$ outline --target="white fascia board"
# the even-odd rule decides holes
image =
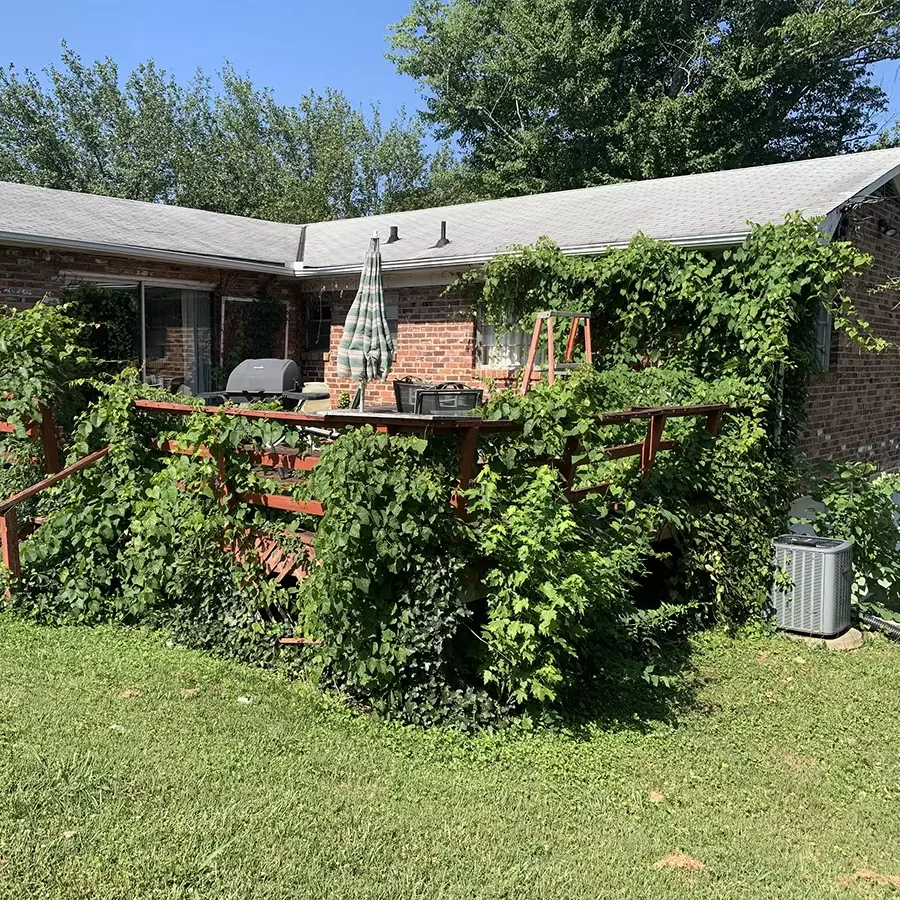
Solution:
[[[515,254],[517,250],[511,249],[488,254],[481,254],[464,257],[442,257],[426,260],[402,260],[382,262],[383,273],[407,273],[440,270],[446,272],[459,272],[479,266],[498,256]],[[691,249],[714,249],[735,246],[743,242],[750,233],[749,227],[746,231],[717,235],[694,236],[679,238],[661,238],[664,242]],[[317,267],[308,266],[294,272],[296,278],[307,279],[352,275],[359,275],[362,270],[362,263],[349,265]],[[603,245],[587,245],[560,248],[565,256],[598,256],[615,249],[625,249],[631,240]]]
[[[125,257],[146,260],[157,260],[212,269],[231,269],[249,272],[257,272],[291,277],[293,271],[283,264],[237,260],[230,258],[130,246],[23,234],[0,231],[0,244],[43,249],[48,248],[108,256]]]
[[[900,164],[885,172],[875,180],[860,190],[846,202],[849,204],[862,199],[868,196],[892,180],[900,176]]]
[[[166,287],[213,291],[218,287],[217,283],[184,279],[150,278],[144,277],[138,274],[107,274],[103,272],[84,270],[61,270],[59,276],[77,281],[100,281],[110,283],[132,284],[139,282],[149,287]]]

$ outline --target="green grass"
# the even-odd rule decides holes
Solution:
[[[573,736],[547,734],[462,737],[404,729],[350,714],[303,684],[164,645],[157,638],[118,629],[41,629],[0,617],[0,897],[421,898],[842,898],[896,896],[899,888],[852,876],[859,869],[900,876],[900,648],[874,636],[855,654],[827,654],[778,637],[729,640],[715,633],[696,640],[676,700],[654,720],[629,720],[627,703],[608,724]],[[700,872],[654,868],[654,863],[677,850],[703,862]]]

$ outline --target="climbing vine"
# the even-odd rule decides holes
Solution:
[[[709,255],[637,237],[629,247],[597,259],[567,258],[548,241],[492,261],[461,281],[486,319],[503,328],[512,320],[530,328],[537,310],[582,308],[593,315],[595,366],[583,366],[563,381],[492,395],[485,415],[517,422],[521,429],[481,437],[478,474],[462,498],[469,515],[460,518],[451,504],[456,478],[456,444],[448,438],[388,437],[368,427],[347,430],[326,446],[307,480],[281,488],[235,448],[306,447],[300,434],[275,423],[226,415],[163,416],[135,408],[134,398],[157,396],[132,371],[85,386],[83,368],[89,360],[64,309],[44,306],[0,321],[0,370],[15,388],[6,415],[32,415],[36,397],[72,409],[65,445],[72,459],[109,443],[104,461],[41,497],[42,525],[23,546],[23,576],[11,596],[17,612],[52,622],[148,622],[190,644],[255,662],[307,668],[325,687],[342,691],[357,704],[418,724],[478,725],[512,715],[602,704],[610,684],[641,680],[656,686],[668,678],[661,646],[687,629],[717,620],[734,627],[762,609],[769,588],[771,537],[786,528],[789,503],[803,482],[796,450],[808,378],[813,370],[814,324],[823,304],[838,327],[869,351],[886,346],[859,317],[841,287],[869,261],[846,244],[825,241],[814,223],[793,217],[783,224],[758,227],[738,249]],[[731,409],[715,439],[698,418],[671,419],[665,433],[678,447],[660,454],[649,478],[642,476],[637,458],[610,459],[604,448],[641,440],[646,424],[597,425],[598,413],[634,406],[725,404]],[[182,447],[207,447],[227,460],[227,482],[234,491],[279,491],[324,505],[323,519],[229,503],[217,487],[218,465],[200,454],[165,455],[154,449],[170,441]],[[306,580],[276,582],[266,577],[249,536],[264,534],[297,553],[304,532],[315,532],[315,554]],[[569,437],[581,437],[576,486],[606,485],[575,505],[567,501],[557,461]],[[857,503],[853,513],[885,524],[882,506]],[[284,635],[303,636],[311,643],[285,649],[277,640]]]
[[[212,367],[211,378],[216,389],[224,389],[228,376],[238,363],[246,359],[279,357],[281,353],[287,312],[285,304],[263,290],[249,303],[232,303],[226,315],[228,329],[223,337],[227,348],[222,365]],[[227,298],[220,298],[219,303],[228,303]]]
[[[139,345],[140,336],[139,307],[137,294],[127,290],[111,290],[91,282],[84,282],[68,289],[64,294],[67,312],[72,318],[85,323],[87,327],[82,332],[82,338],[91,354],[107,371],[114,372],[134,362],[140,356]]]

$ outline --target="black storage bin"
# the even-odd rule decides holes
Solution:
[[[483,390],[479,389],[422,389],[417,390],[415,396],[415,413],[443,416],[464,416],[483,405]]]
[[[432,383],[417,381],[411,377],[407,377],[402,379],[397,379],[393,381],[393,386],[397,411],[404,413],[414,413],[416,405],[416,395],[417,391],[423,389],[433,390],[438,386]]]

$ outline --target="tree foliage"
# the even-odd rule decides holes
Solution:
[[[857,147],[878,130],[877,115],[886,108],[886,94],[870,77],[871,64],[900,56],[900,6],[881,0],[743,0],[664,0],[654,3],[599,3],[588,0],[451,0],[415,0],[412,11],[393,28],[393,49],[398,69],[418,80],[426,92],[427,117],[444,136],[458,135],[487,194],[508,195],[755,165],[835,154]]]
[[[149,60],[124,77],[110,57],[88,65],[64,44],[61,63],[46,70],[43,78],[32,72],[18,73],[12,65],[0,71],[0,179],[51,187],[297,223],[358,216],[424,204],[433,175],[438,177],[449,160],[441,151],[431,158],[424,147],[422,126],[403,114],[386,124],[376,106],[368,113],[355,109],[339,91],[304,94],[295,105],[280,104],[269,89],[258,87],[227,64],[216,80],[199,73],[183,86]]]

